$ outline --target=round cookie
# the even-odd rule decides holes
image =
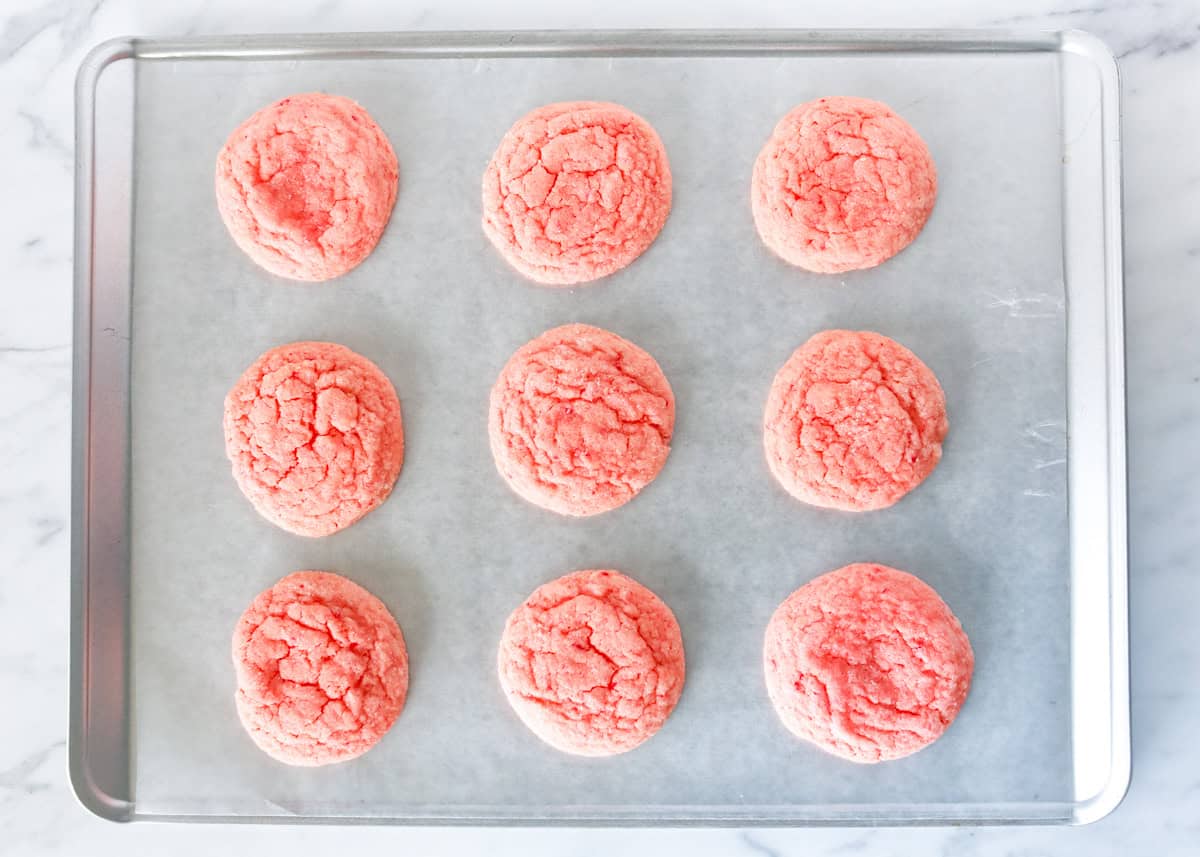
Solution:
[[[320,571],[302,571],[288,575],[257,596],[239,620],[234,633],[232,651],[237,681],[236,706],[242,723],[258,747],[277,761],[300,766],[319,766],[360,756],[378,742],[393,724],[404,706],[408,684],[408,660],[402,632],[384,605],[362,587],[339,575]]]
[[[641,348],[608,331],[581,324],[569,324],[545,332],[516,351],[501,372],[491,392],[489,410],[489,441],[499,472],[520,496],[540,507],[568,516],[588,516],[611,510],[629,501],[659,473],[668,455],[675,415],[674,394],[656,361]]]
[[[833,273],[873,267],[899,253],[917,237],[934,207],[938,183],[934,164],[925,142],[909,124],[881,102],[852,97],[826,97],[797,106],[780,120],[755,162],[752,179],[752,211],[759,234],[770,249],[791,264],[814,272]]]
[[[799,500],[816,506],[851,511],[866,511],[889,507],[923,481],[937,465],[948,428],[944,394],[935,376],[910,350],[878,333],[830,330],[818,333],[796,350],[776,375],[769,394],[764,417],[764,444],[769,468],[781,485]]]
[[[216,197],[221,217],[238,246],[268,272],[294,280],[325,281],[346,273],[363,261],[376,246],[389,219],[397,195],[398,165],[394,151],[380,127],[362,107],[347,97],[310,93],[288,97],[256,112],[232,133],[218,155],[216,170]]]
[[[768,695],[785,726],[797,736],[849,761],[868,763],[896,759],[918,751],[940,737],[958,713],[969,691],[975,656],[958,620],[933,589],[909,573],[876,564],[858,563],[822,575],[792,593],[777,609],[766,630],[763,658]]]
[[[623,574],[609,570],[576,571],[537,588],[509,618],[500,641],[498,660],[500,682],[508,700],[523,722],[543,741],[564,752],[586,756],[608,756],[630,751],[659,731],[682,693],[685,673],[684,651],[678,623],[670,609],[653,592]]]
[[[672,180],[665,150],[656,132],[645,120],[620,105],[594,102],[570,102],[545,105],[524,116],[503,137],[482,178],[483,230],[502,255],[515,269],[538,284],[573,285],[600,279],[628,265],[649,247],[664,225],[671,206]]]
[[[400,403],[389,380],[372,362],[339,344],[323,342],[297,342],[275,348],[262,355],[248,368],[226,396],[223,417],[226,449],[237,485],[261,515],[287,531],[304,536],[325,536],[349,526],[380,504],[389,495],[402,466],[404,445]]]

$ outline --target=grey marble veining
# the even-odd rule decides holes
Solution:
[[[0,852],[14,855],[201,854],[242,852],[270,846],[299,856],[343,849],[399,850],[411,854],[489,853],[498,854],[682,853],[723,855],[944,854],[959,857],[1068,853],[1181,855],[1200,854],[1200,748],[1190,735],[1200,709],[1200,627],[1194,616],[1200,593],[1196,556],[1200,550],[1200,447],[1194,442],[1200,413],[1200,301],[1194,292],[1200,277],[1200,99],[1200,6],[1190,0],[1111,2],[1043,0],[965,4],[928,0],[855,9],[834,0],[745,4],[611,0],[599,10],[547,1],[382,4],[365,0],[300,0],[252,5],[236,0],[88,0],[9,0],[0,11],[0,147],[6,156],[0,259],[6,282],[0,292],[0,551],[0,685],[8,694],[0,713]],[[1080,27],[1102,37],[1122,59],[1124,110],[1134,778],[1126,803],[1104,821],[1082,829],[977,829],[682,831],[558,831],[116,826],[93,819],[73,801],[65,774],[70,326],[73,76],[84,51],[114,35],[430,28],[526,28],[555,26]]]

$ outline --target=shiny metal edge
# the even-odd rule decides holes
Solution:
[[[1062,32],[1062,51],[1089,59],[1100,79],[1101,160],[1103,201],[1101,208],[1104,249],[1105,371],[1107,442],[1106,452],[1108,517],[1106,530],[1108,538],[1107,601],[1109,744],[1108,775],[1101,789],[1076,801],[1072,819],[1073,824],[1087,824],[1100,820],[1115,810],[1127,795],[1132,773],[1129,658],[1126,412],[1121,127],[1120,77],[1116,57],[1104,42],[1085,31],[1071,30]]]
[[[91,487],[92,349],[95,201],[95,97],[100,76],[114,63],[135,57],[133,39],[118,38],[101,43],[84,57],[75,80],[75,194],[73,354],[72,359],[72,450],[71,454],[70,607],[69,677],[68,780],[78,801],[93,814],[110,821],[129,821],[134,817],[134,803],[124,795],[110,793],[99,781],[91,763],[91,714],[89,702],[92,660],[89,645],[95,617],[90,609],[93,590],[90,565],[91,547]],[[116,728],[128,729],[127,722]]]
[[[132,40],[136,59],[243,59],[453,57],[639,56],[751,55],[769,53],[885,53],[968,51],[1008,52],[1057,51],[1061,47],[1058,33],[1001,29],[959,30],[788,29],[711,31],[710,30],[665,30],[412,31],[408,32],[222,36],[173,39]]]
[[[83,59],[76,82],[75,342],[73,356],[71,596],[69,775],[76,797],[88,810],[105,819],[232,823],[304,823],[511,826],[562,825],[589,826],[913,826],[917,825],[1090,823],[1110,813],[1124,799],[1130,776],[1125,430],[1125,401],[1119,90],[1116,60],[1102,41],[1082,31],[1032,33],[1013,30],[749,30],[718,32],[694,30],[545,31],[517,32],[421,32],[222,36],[173,39],[116,38],[100,44]],[[1102,792],[1075,803],[1015,803],[973,807],[971,812],[949,811],[945,806],[896,806],[894,814],[867,821],[856,815],[862,807],[826,807],[823,815],[745,813],[742,807],[710,807],[708,816],[698,817],[684,808],[659,807],[655,816],[617,813],[601,819],[576,812],[512,818],[482,807],[449,807],[401,818],[138,814],[133,801],[104,792],[95,783],[87,762],[86,688],[88,681],[88,465],[93,227],[95,87],[104,69],[118,60],[308,59],[437,57],[658,56],[749,56],[768,53],[915,53],[944,52],[1072,52],[1092,59],[1102,77],[1106,248],[1108,468],[1109,486],[1110,683],[1113,706],[1112,774]]]
[[[611,807],[577,807],[569,811],[509,816],[501,808],[444,806],[428,812],[386,817],[342,815],[228,815],[133,814],[132,820],[174,823],[329,825],[333,826],[549,828],[726,828],[730,829],[763,828],[874,827],[893,828],[971,826],[1015,827],[1032,825],[1063,826],[1072,818],[1072,804],[1023,802],[985,805],[969,812],[949,810],[944,805],[873,804],[868,807],[884,816],[868,819],[863,817],[864,805],[828,806],[820,813],[769,814],[762,812],[749,812],[739,806],[710,806],[701,815],[691,807],[658,806],[653,813],[612,812]]]

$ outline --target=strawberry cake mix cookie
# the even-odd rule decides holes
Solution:
[[[482,176],[483,231],[507,261],[522,274],[535,282],[554,285],[571,285],[591,282],[625,267],[647,249],[663,227],[671,206],[671,175],[665,150],[656,132],[645,120],[620,105],[594,102],[571,102],[546,105],[524,116],[505,135]]]
[[[225,398],[224,429],[227,454],[238,486],[261,515],[287,531],[304,536],[325,536],[349,526],[380,504],[388,496],[401,470],[404,448],[400,403],[389,380],[372,362],[339,344],[322,342],[297,342],[267,351],[247,369]]]
[[[574,572],[537,588],[509,618],[500,643],[498,661],[500,681],[507,698],[523,722],[542,740],[561,751],[584,756],[609,756],[632,750],[660,730],[681,696],[686,671],[680,629],[672,612],[653,592],[624,575],[607,569]]]
[[[300,766],[316,766],[347,760],[365,753],[383,737],[403,709],[408,686],[408,661],[402,632],[385,606],[369,592],[342,576],[322,571],[301,571],[289,575],[255,598],[240,619],[234,632],[232,650],[237,682],[236,707],[242,723],[258,747],[277,761]]]
[[[238,246],[268,272],[294,280],[323,281],[343,275],[363,261],[377,244],[390,216],[397,195],[398,167],[396,156],[382,130],[362,107],[348,98],[311,92],[286,98],[255,113],[233,132],[217,157],[216,194],[221,217]]]
[[[676,409],[672,390],[656,361],[641,348],[608,331],[579,323],[551,329],[520,348],[503,368],[491,392],[489,411],[489,441],[499,472],[520,496],[540,507],[568,516],[588,516],[611,510],[629,501],[658,475],[668,456]]]
[[[899,253],[915,239],[933,210],[937,189],[936,170],[927,146],[912,127],[883,103],[856,97],[826,97],[798,106],[781,119],[755,162],[752,179],[752,211],[758,231],[768,247],[787,262],[812,272],[834,273],[873,267]]]
[[[923,481],[937,465],[948,429],[944,394],[934,374],[909,349],[878,333],[832,330],[820,332],[796,350],[774,378],[764,414],[764,444],[769,468],[781,485],[796,498],[812,505],[848,511],[866,511],[889,507]]]
[[[974,667],[974,655],[960,622],[934,590],[913,575],[877,564],[859,563],[822,575],[791,594],[778,608],[767,627],[763,656],[767,690],[778,715],[791,733],[851,762],[869,763],[897,759],[915,752],[937,740],[956,717],[967,696]]]

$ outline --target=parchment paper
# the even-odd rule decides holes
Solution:
[[[655,817],[658,813],[784,817],[796,806],[902,804],[975,804],[1070,799],[1069,572],[1066,507],[1065,314],[1061,259],[1060,134],[1055,55],[929,55],[783,58],[476,59],[144,62],[138,68],[132,378],[132,534],[136,802],[143,813]],[[761,675],[761,635],[776,604],[808,579],[849,562],[868,559],[912,571],[935,587],[961,619],[978,656],[974,685],[959,718],[939,743],[903,761],[860,767],[828,756],[787,734],[770,707]],[[674,176],[674,207],[659,240],[630,268],[591,287],[560,291],[528,284],[504,265],[480,231],[480,175],[501,134],[524,112],[547,101],[613,99],[647,117],[664,139]],[[509,354],[540,331],[573,320],[602,326],[633,340],[658,358],[678,398],[674,448],[659,478],[625,508],[588,520],[566,520],[523,503],[496,475],[486,439],[487,392]],[[378,363],[402,398],[407,451],[393,496],[354,528],[318,541],[288,535],[258,517],[234,485],[222,447],[221,400],[240,372],[265,349],[301,338],[339,341]],[[655,590],[674,610],[683,630],[689,672],[681,702],[661,733],[635,752],[603,761],[567,757],[538,742],[507,707],[495,676],[495,645],[507,615],[537,584],[574,569],[619,568]],[[337,570],[368,588],[391,608],[407,638],[413,678],[406,708],[390,734],[362,759],[322,769],[288,769],[258,752],[235,717],[230,639],[237,617],[259,591],[296,569]],[[255,109],[285,95],[317,89],[360,100],[388,133],[401,163],[399,201],[376,252],[352,274],[329,284],[305,285],[274,279],[254,266],[228,238],[213,201],[213,161],[227,134]],[[761,413],[773,375],[797,345],[827,326],[878,330],[911,347],[941,378],[951,427],[942,463],[924,485],[888,511],[856,515],[817,510],[793,501],[768,475],[761,444]],[[773,258],[755,235],[748,198],[752,161],[778,118],[797,103],[827,94],[859,94],[890,102],[929,142],[941,179],[936,211],[913,246],[877,269],[840,276],[808,275]]]

